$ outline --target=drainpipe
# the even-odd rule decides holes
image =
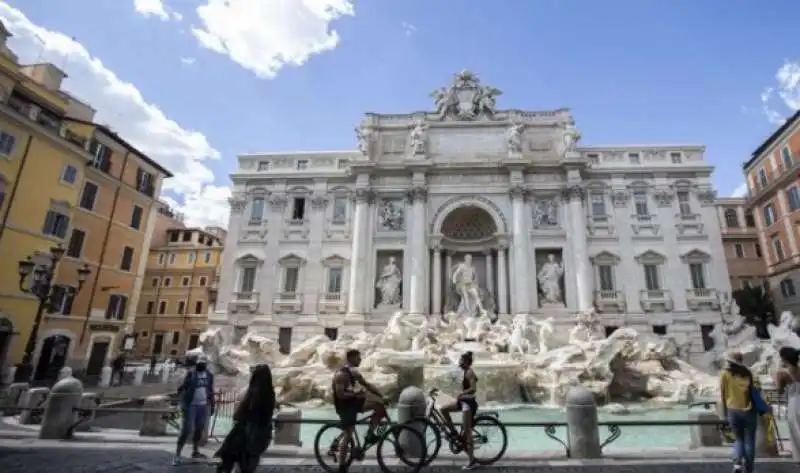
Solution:
[[[0,240],[2,240],[11,212],[15,200],[17,196],[17,192],[19,188],[22,174],[26,166],[27,160],[33,140],[33,130],[28,137],[22,157],[20,161],[20,165],[13,182],[10,194],[9,195],[6,212],[0,223]]]

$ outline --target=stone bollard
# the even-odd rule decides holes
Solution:
[[[398,423],[402,424],[417,419],[424,419],[426,412],[427,402],[425,394],[421,389],[415,386],[407,386],[399,395],[397,408],[398,410]],[[402,432],[398,440],[401,446],[415,458],[419,458],[423,453],[424,445],[420,445],[419,439],[411,435],[407,432]],[[425,439],[424,422],[414,422],[410,425]]]
[[[138,386],[142,385],[144,377],[146,372],[146,368],[144,367],[136,367],[134,373],[133,385]]]
[[[161,373],[161,377],[160,379],[162,384],[167,384],[169,381],[171,374],[171,370],[165,367],[162,371]]]
[[[111,379],[113,371],[110,366],[104,366],[101,370],[101,374],[99,384],[99,386],[105,388],[109,387],[111,383]]]
[[[57,380],[59,381],[68,377],[72,377],[72,368],[68,367],[64,367],[59,370],[59,372],[57,376]]]
[[[92,409],[97,407],[97,401],[98,395],[95,393],[83,393],[80,404],[80,408]],[[93,409],[89,415],[76,427],[75,431],[91,431],[91,422],[95,417],[96,414]],[[77,415],[76,420],[77,422]]]
[[[302,414],[300,409],[290,408],[286,408],[278,411],[273,420],[275,424],[275,430],[273,442],[276,445],[292,445],[300,447],[302,443],[300,439],[300,435]]]
[[[37,425],[41,423],[43,410],[37,410],[45,408],[43,407],[51,389],[44,387],[38,388],[31,388],[23,395],[19,405],[25,409],[21,410],[19,418],[19,424],[24,425]]]
[[[16,415],[20,412],[17,407],[19,404],[23,395],[28,391],[30,387],[28,383],[12,383],[8,388],[2,401],[2,406],[1,406],[4,416],[11,416]]]
[[[700,424],[690,426],[690,441],[689,448],[693,449],[705,447],[718,447],[723,445],[722,433],[719,425],[707,424]],[[720,417],[715,412],[701,411],[689,411],[689,421],[719,421]]]
[[[571,458],[576,459],[595,459],[603,457],[600,445],[598,422],[598,415],[596,402],[592,393],[581,386],[577,386],[570,389],[566,397],[566,414],[568,426],[568,435]]]
[[[140,436],[162,436],[167,434],[167,422],[164,412],[143,412],[142,422],[139,433]],[[167,396],[157,395],[155,396],[149,396],[144,400],[143,409],[155,409],[164,410],[170,408],[169,400]]]
[[[75,420],[75,408],[79,407],[83,391],[83,386],[80,380],[70,376],[59,381],[54,386],[48,396],[39,434],[39,439],[64,439],[70,437]]]
[[[759,416],[756,437],[756,457],[761,458],[778,457],[779,455],[777,440],[777,433],[774,428],[774,421],[772,416]],[[770,427],[773,427],[772,440],[768,437],[767,432]]]

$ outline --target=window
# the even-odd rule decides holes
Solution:
[[[742,244],[737,242],[734,246],[734,248],[735,254],[737,258],[744,258],[744,248]]]
[[[257,166],[258,171],[269,171],[271,166],[269,165],[272,164],[268,161],[260,161],[258,164],[258,168]]]
[[[794,297],[796,294],[796,290],[792,278],[786,278],[780,281],[780,289],[781,293],[784,298]]]
[[[756,226],[755,221],[754,214],[749,210],[745,212],[745,223],[748,228],[753,228]]]
[[[770,226],[775,223],[775,213],[774,208],[772,203],[768,203],[763,209],[764,218],[765,226]]]
[[[165,301],[161,301],[159,302],[159,306],[158,313],[161,314],[165,314],[167,309],[167,302]]]
[[[127,303],[127,296],[116,294],[112,294],[109,298],[105,318],[109,320],[125,320],[125,315]]]
[[[787,146],[788,147],[784,147],[781,151],[781,155],[784,166],[788,169],[789,168],[793,165],[793,160],[789,147]]]
[[[714,329],[714,325],[710,324],[705,324],[700,326],[701,330],[701,334],[704,352],[708,352],[714,348],[714,339],[711,335]]]
[[[327,288],[326,292],[329,294],[336,294],[341,293],[343,284],[342,285],[343,273],[343,268],[339,267],[332,267],[328,269]]]
[[[140,168],[137,171],[137,182],[136,187],[138,191],[143,193],[148,196],[153,197],[155,193],[154,182],[154,176],[150,173]]]
[[[637,153],[630,153],[629,152],[628,157],[630,164],[640,164],[640,155]]]
[[[653,264],[643,264],[645,280],[645,286],[647,290],[659,290],[661,289],[659,273],[658,266]]]
[[[83,190],[79,204],[81,208],[88,210],[93,210],[97,199],[99,189],[97,185],[91,182],[85,182]]]
[[[172,242],[177,242],[179,239],[179,232],[177,231],[170,231],[169,233],[168,231],[169,237],[169,241]]]
[[[348,161],[344,159],[339,159],[336,161],[336,165],[337,169],[346,169],[347,167]]]
[[[163,280],[163,287],[170,287],[171,283],[171,277],[165,277]]]
[[[727,228],[739,228],[738,214],[735,208],[729,208],[724,210],[724,216],[725,224]]]
[[[590,194],[591,206],[591,213],[593,220],[606,220],[606,214],[605,197],[603,193],[595,192]]]
[[[173,330],[172,335],[171,343],[174,345],[178,344],[180,340],[180,332],[178,331],[174,331]]]
[[[51,301],[50,305],[47,310],[48,313],[53,314],[60,314],[67,315],[71,314],[71,311],[76,291],[74,287],[63,285],[55,285],[52,290]]]
[[[62,239],[65,238],[67,230],[69,226],[69,217],[63,214],[53,210],[47,212],[45,221],[42,232],[43,234],[57,237]]]
[[[178,304],[177,314],[182,315],[185,313],[186,309],[186,302],[184,301],[179,301]]]
[[[197,334],[191,334],[189,338],[188,347],[189,351],[195,348],[199,345],[199,335]]]
[[[130,271],[132,267],[134,253],[134,249],[127,246],[123,248],[122,257],[120,265],[120,269],[124,271]]]
[[[671,152],[670,155],[671,162],[674,164],[680,164],[682,161],[682,156],[680,152]]]
[[[755,243],[754,246],[754,252],[756,256],[756,257],[761,258],[763,257],[761,247],[759,243]]]
[[[0,131],[0,154],[7,156],[10,156],[13,152],[15,147],[16,141],[16,137],[13,135],[4,131]]]
[[[162,253],[161,252],[158,256],[158,263],[159,265],[163,265],[165,262],[165,255]]]
[[[641,190],[633,191],[633,198],[635,206],[635,212],[638,217],[649,217],[649,213],[647,197],[647,193]]]
[[[688,217],[692,215],[692,212],[690,202],[690,195],[688,191],[680,191],[676,193],[679,206],[679,212],[682,217]]]
[[[292,329],[291,327],[280,327],[278,337],[279,348],[279,352],[283,354],[289,354],[291,351]]]
[[[332,223],[337,224],[343,224],[346,222],[347,212],[347,197],[335,197],[333,203],[333,208]]]
[[[689,268],[692,288],[697,289],[705,289],[706,287],[704,268],[704,265],[701,263],[690,263]]]
[[[800,191],[797,186],[793,186],[786,190],[786,194],[790,210],[791,211],[795,211],[800,209]]]
[[[111,149],[96,140],[92,140],[90,144],[90,152],[93,156],[93,160],[91,164],[92,167],[99,169],[107,173],[109,172],[111,165]]]
[[[189,286],[190,284],[190,277],[188,277],[186,276],[182,278],[182,286]]]
[[[187,254],[187,260],[188,264],[194,264],[195,260],[196,260],[196,256],[195,252],[191,252]]]
[[[338,336],[338,329],[334,327],[333,328],[327,327],[326,327],[324,331],[325,335],[329,338],[329,340],[333,341],[337,340]]]
[[[609,265],[598,265],[598,272],[599,286],[601,291],[613,291],[614,287],[613,266]]]
[[[195,309],[194,313],[197,314],[202,314],[203,312],[203,301],[199,300],[195,302]]]
[[[594,153],[586,154],[590,164],[599,164],[600,162],[600,158],[598,154]]]
[[[292,220],[298,221],[302,221],[305,217],[305,213],[306,199],[302,197],[297,197],[293,199],[292,214]]]
[[[654,334],[663,336],[667,335],[667,326],[665,325],[653,325],[652,328]]]
[[[146,305],[146,314],[153,314],[155,309],[155,301],[148,301]]]
[[[205,253],[204,251],[204,262],[205,264],[209,264],[211,261],[211,252],[206,251]]]
[[[81,257],[86,235],[84,231],[77,229],[73,229],[71,233],[70,239],[67,247],[66,256],[73,258],[79,258]]]
[[[205,286],[207,282],[207,278],[204,276],[203,276],[199,278],[199,285],[201,286]]]
[[[255,285],[256,272],[256,268],[252,267],[246,267],[242,268],[240,285],[240,292],[245,293],[249,293],[253,292]]]
[[[130,227],[136,230],[140,230],[143,213],[143,208],[137,205],[134,205],[132,211],[131,218]]]
[[[761,188],[762,187],[766,186],[768,183],[767,175],[765,170],[766,169],[762,168],[758,170],[758,177]]]
[[[151,283],[151,287],[157,287],[159,283],[159,278],[152,278]]]
[[[293,294],[297,292],[297,289],[299,277],[299,267],[288,267],[284,269],[283,288],[283,292],[286,293]]]
[[[185,242],[190,242],[192,237],[192,232],[190,231],[184,231],[182,234],[182,241]]]
[[[78,171],[77,168],[71,165],[65,165],[62,171],[61,181],[68,184],[74,184],[77,179],[77,175]]]
[[[296,170],[300,171],[307,170],[309,166],[309,161],[307,160],[297,160],[296,163]]]
[[[169,263],[170,265],[175,264],[176,260],[176,254],[172,253],[170,253],[169,256]]]
[[[773,238],[773,244],[775,252],[776,259],[781,262],[785,257],[784,250],[782,244],[782,242],[779,236],[777,236]]]

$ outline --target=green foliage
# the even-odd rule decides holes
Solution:
[[[778,324],[778,316],[769,291],[762,286],[758,285],[734,291],[732,295],[739,307],[741,315],[745,318],[746,323],[754,326],[758,337],[764,339],[770,337],[766,327],[770,324]]]

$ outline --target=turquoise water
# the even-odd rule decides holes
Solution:
[[[621,427],[622,435],[614,443],[609,445],[608,450],[624,450],[659,449],[685,448],[689,446],[690,426],[660,426]],[[508,426],[508,452],[563,452],[563,446],[545,435],[544,427],[520,427]],[[515,423],[534,422],[540,423],[555,422],[565,422],[564,409],[535,406],[519,406],[517,407],[487,408],[499,413],[499,419],[505,423]],[[617,415],[599,410],[600,422],[627,421],[651,421],[688,420],[690,410],[685,406],[647,409],[636,405],[627,414]],[[302,408],[303,419],[313,419],[336,420],[336,415],[332,408]],[[301,439],[304,448],[313,448],[314,438],[321,425],[317,424],[302,424],[301,429]],[[214,435],[221,437],[225,435],[230,427],[231,419],[222,412],[214,427]],[[565,428],[556,428],[556,436],[566,443],[567,433]],[[601,442],[609,436],[608,427],[600,426]],[[785,422],[778,421],[779,433],[785,434],[788,428]],[[396,419],[396,411],[390,409],[390,414]],[[496,446],[498,441],[494,438],[489,441]],[[453,420],[459,420],[457,414]]]

